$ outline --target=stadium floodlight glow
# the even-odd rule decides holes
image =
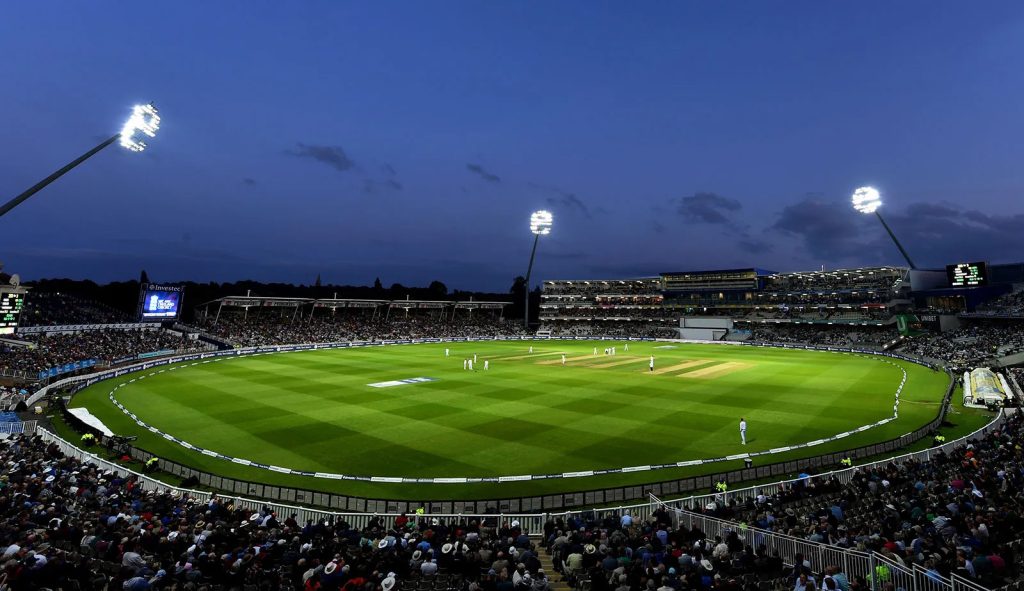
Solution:
[[[916,269],[914,263],[892,230],[878,211],[882,204],[881,197],[879,191],[872,187],[868,186],[864,186],[855,190],[851,198],[851,202],[855,210],[864,214],[869,214],[874,213],[881,223],[893,241],[911,269]]]
[[[530,231],[535,237],[532,249],[527,273],[525,278],[524,309],[524,327],[529,331],[529,311],[530,289],[530,279],[536,251],[540,236],[550,234],[553,224],[553,216],[551,212],[544,210],[539,210],[532,213],[530,217]]]
[[[21,203],[88,159],[108,146],[120,140],[120,145],[133,152],[141,152],[147,147],[145,139],[155,137],[160,125],[160,118],[156,107],[152,104],[134,106],[130,117],[120,132],[112,136],[31,187],[27,190],[0,206],[0,216],[4,215]]]
[[[550,233],[553,223],[553,216],[549,211],[543,210],[539,210],[532,213],[530,220],[530,229],[533,234],[538,235],[546,235]]]
[[[131,116],[125,123],[120,134],[120,145],[132,151],[141,152],[147,147],[145,137],[153,138],[159,129],[160,119],[157,109],[152,103],[144,105],[135,105]]]
[[[869,186],[865,186],[855,190],[852,196],[852,205],[858,212],[866,214],[875,213],[882,204],[880,194],[877,190]]]

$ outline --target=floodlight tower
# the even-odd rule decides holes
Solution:
[[[528,269],[525,280],[524,309],[524,327],[529,331],[529,307],[530,279],[536,251],[540,236],[549,234],[551,230],[553,222],[553,217],[550,212],[543,210],[532,212],[530,219],[530,229],[535,238],[532,249]]]
[[[856,189],[852,196],[852,205],[859,213],[868,214],[874,213],[878,218],[889,235],[894,242],[911,269],[917,269],[909,255],[878,211],[882,203],[879,192],[873,187],[866,186]]]
[[[0,216],[4,215],[12,209],[45,187],[89,158],[115,142],[119,140],[122,147],[134,152],[141,152],[147,147],[146,138],[154,138],[160,126],[160,119],[156,107],[152,104],[134,106],[131,116],[125,123],[121,131],[104,141],[1,206],[0,207]]]

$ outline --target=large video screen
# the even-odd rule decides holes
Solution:
[[[149,320],[170,320],[179,318],[183,289],[178,286],[163,286],[149,285],[144,288],[140,304],[140,319],[144,321]]]
[[[24,303],[25,293],[5,292],[7,293],[0,293],[0,334],[13,334],[18,325]]]
[[[968,287],[983,286],[988,284],[988,276],[986,263],[982,262],[952,264],[946,266],[948,282],[951,287]]]

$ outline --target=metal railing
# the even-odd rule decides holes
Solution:
[[[652,505],[670,509],[674,518],[675,525],[700,530],[711,540],[718,536],[725,540],[730,533],[735,532],[744,543],[754,548],[764,547],[769,555],[778,554],[786,565],[794,565],[798,558],[808,562],[813,572],[821,573],[829,566],[837,566],[849,579],[862,578],[873,591],[880,591],[890,584],[899,591],[985,591],[984,587],[956,575],[945,577],[936,571],[926,569],[916,564],[908,566],[895,562],[876,552],[863,552],[785,535],[669,506],[652,495]]]
[[[0,423],[0,435],[32,434],[36,432],[37,421],[24,421]]]

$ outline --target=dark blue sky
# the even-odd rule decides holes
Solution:
[[[884,214],[921,266],[978,258],[998,262],[1024,259],[1024,3],[1008,2],[627,2],[246,2],[111,3],[107,2],[11,3],[0,21],[0,196],[11,197],[119,128],[132,103],[153,100],[165,120],[160,134],[140,156],[113,146],[1,219],[5,270],[27,277],[64,276],[102,280],[132,278],[144,267],[153,279],[312,281],[319,272],[329,282],[423,284],[438,278],[452,287],[504,290],[525,269],[531,242],[526,220],[534,208],[552,209],[557,225],[539,249],[535,278],[632,276],[668,270],[745,266],[790,270],[901,261],[878,222],[849,209],[848,193],[868,183],[884,192]]]

